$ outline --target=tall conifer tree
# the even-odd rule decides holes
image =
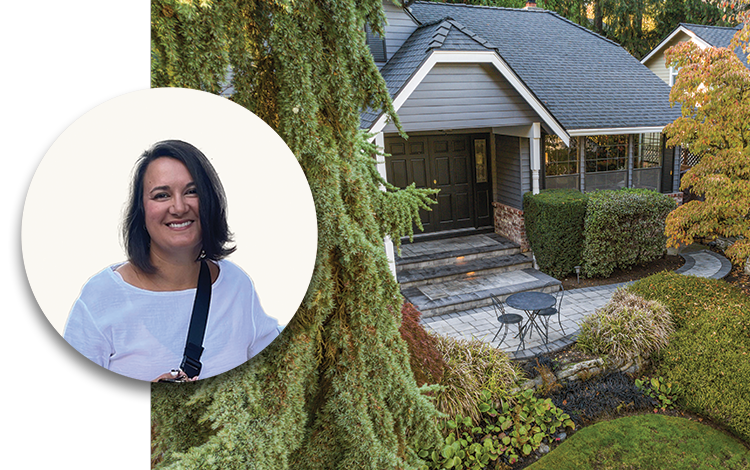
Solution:
[[[401,296],[384,254],[383,237],[388,234],[395,240],[418,222],[417,211],[429,203],[428,192],[411,188],[400,192],[387,185],[384,191],[372,157],[375,149],[359,130],[360,112],[367,106],[385,110],[396,120],[386,88],[365,44],[364,23],[381,33],[384,22],[381,0],[152,0],[152,85],[188,87],[218,93],[223,91],[271,125],[291,148],[307,176],[316,205],[319,234],[316,264],[309,290],[297,314],[281,336],[250,363],[215,378],[178,386],[155,384],[152,389],[152,430],[155,463],[162,468],[375,469],[410,468],[418,462],[414,449],[439,441],[435,408],[416,385],[409,366],[408,351],[399,334]],[[278,175],[279,186],[284,184],[283,175]]]

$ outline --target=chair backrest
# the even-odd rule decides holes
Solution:
[[[563,298],[565,293],[563,285],[561,283],[560,287],[560,291],[558,295],[557,304],[557,309],[558,313],[560,312]]]
[[[506,311],[505,313],[504,303],[500,301],[494,296],[490,296],[492,301],[493,307],[495,311],[495,313],[499,321],[502,315],[505,315]]]

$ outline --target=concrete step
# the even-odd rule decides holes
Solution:
[[[527,269],[485,274],[479,274],[432,284],[402,288],[402,293],[407,301],[412,302],[425,318],[491,305],[491,296],[495,296],[504,301],[510,294],[527,291],[538,291],[550,293],[557,292],[560,288],[560,281],[532,268]]]
[[[402,254],[395,257],[397,272],[426,268],[451,265],[467,261],[489,257],[506,256],[521,253],[519,245],[499,235],[491,233],[417,243],[402,246]]]
[[[514,270],[533,268],[533,259],[519,253],[509,255],[489,256],[468,259],[464,257],[451,264],[405,269],[398,272],[398,280],[401,285],[402,289],[446,281],[473,277],[477,275],[487,275],[493,273],[499,273]]]

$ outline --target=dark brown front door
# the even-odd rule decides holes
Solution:
[[[432,211],[421,211],[420,216],[425,232],[432,232],[471,227],[476,226],[474,202],[472,143],[469,135],[449,135],[445,136],[413,136],[407,142],[399,137],[385,139],[385,151],[392,156],[386,158],[387,181],[401,188],[413,183],[420,188],[436,188],[441,190],[437,196],[438,203],[432,206]]]

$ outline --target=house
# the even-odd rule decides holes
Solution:
[[[681,42],[692,41],[702,49],[728,47],[735,34],[740,30],[742,26],[730,27],[722,27],[680,23],[676,29],[671,33],[656,47],[643,58],[641,62],[670,86],[674,85],[678,70],[671,66],[667,67],[664,55],[667,50]],[[700,161],[701,155],[694,154],[687,148],[682,148],[680,158],[680,171],[682,175]],[[748,55],[742,52],[741,48],[737,47],[734,52],[742,62],[749,68]]]
[[[657,46],[644,57],[641,62],[670,86],[674,85],[677,70],[666,65],[664,54],[667,49],[681,42],[692,41],[701,49],[710,48],[728,48],[733,37],[742,26],[730,27],[723,27],[699,25],[684,23],[680,23],[676,29],[671,33]],[[738,47],[735,52],[740,60],[749,68],[748,56]]]
[[[669,87],[621,46],[555,13],[536,8],[532,1],[523,9],[476,6],[415,1],[402,9],[388,0],[383,2],[388,22],[383,39],[368,32],[368,40],[409,140],[402,139],[384,114],[368,110],[362,114],[362,127],[370,131],[389,156],[379,162],[379,169],[389,182],[401,188],[413,182],[419,187],[439,188],[438,205],[421,214],[425,233],[444,234],[494,227],[495,232],[528,249],[523,222],[522,194],[547,188],[571,188],[587,191],[640,186],[678,196],[679,163],[674,149],[665,148],[662,128],[679,116],[679,109],[669,107]]]

